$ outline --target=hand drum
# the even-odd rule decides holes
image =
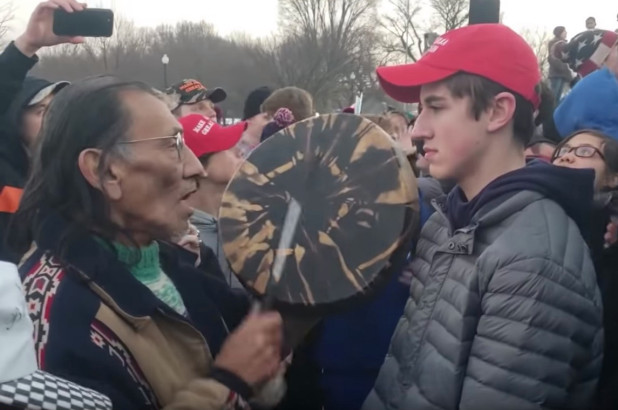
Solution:
[[[418,197],[416,180],[409,164],[390,136],[375,124],[358,116],[347,114],[337,114],[317,117],[294,124],[271,137],[253,151],[237,172],[224,193],[219,218],[220,230],[224,252],[232,270],[247,288],[259,296],[268,294],[279,309],[333,312],[356,299],[368,296],[381,283],[386,283],[392,266],[403,261],[418,225]],[[302,211],[289,249],[278,250],[284,219],[292,197],[301,205]],[[281,280],[276,281],[271,273],[277,251],[286,254]]]

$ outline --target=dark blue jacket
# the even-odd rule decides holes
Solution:
[[[206,366],[219,351],[230,330],[237,326],[248,310],[248,299],[231,291],[225,282],[212,275],[205,275],[193,267],[195,257],[180,247],[160,243],[161,265],[180,293],[188,312],[188,317],[181,316],[158,299],[149,289],[134,278],[125,265],[118,261],[115,254],[89,235],[82,235],[61,248],[62,240],[67,235],[69,223],[57,214],[49,213],[35,231],[35,240],[38,248],[20,267],[26,295],[35,329],[35,345],[40,368],[108,395],[117,409],[159,409],[167,403],[160,403],[161,390],[171,389],[179,381],[172,378],[177,374],[187,375],[182,369],[191,368],[210,383],[215,396],[225,395],[225,389],[238,393],[247,387],[236,379],[219,380]],[[184,347],[198,355],[182,359]],[[144,346],[153,354],[146,358],[139,358]],[[157,378],[159,390],[151,383]],[[170,377],[169,384],[160,377]]]

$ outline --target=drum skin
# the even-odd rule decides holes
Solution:
[[[295,124],[274,135],[254,150],[238,170],[224,193],[219,217],[220,231],[224,252],[232,270],[246,287],[258,296],[269,294],[278,309],[317,312],[334,312],[356,300],[366,297],[389,277],[393,267],[404,263],[413,236],[418,230],[419,207],[416,180],[407,159],[389,135],[369,120],[350,114],[333,114],[313,118]],[[271,272],[289,202],[292,197],[300,203],[302,211],[290,249],[281,250],[286,256],[282,277],[277,283],[272,277]]]

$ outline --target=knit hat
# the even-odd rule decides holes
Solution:
[[[261,113],[261,107],[264,101],[272,94],[273,90],[268,87],[264,86],[252,91],[248,96],[245,102],[243,113],[243,120],[251,118]]]
[[[571,69],[584,77],[603,66],[612,49],[618,42],[618,34],[605,30],[588,30],[575,36],[564,49],[561,56],[562,60],[569,64]]]
[[[291,110],[285,107],[279,109],[275,114],[272,121],[266,125],[262,133],[261,142],[265,141],[267,139],[271,136],[292,124],[295,122],[295,118]]]
[[[562,138],[566,137],[577,131],[585,129],[592,129],[618,140],[618,116],[614,113],[618,113],[618,81],[613,73],[607,67],[594,72],[581,80],[563,100],[554,113],[555,126]]]

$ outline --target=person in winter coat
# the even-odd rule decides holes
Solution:
[[[229,127],[222,127],[206,117],[198,114],[193,114],[179,119],[183,128],[185,141],[187,146],[199,160],[203,169],[198,189],[190,200],[190,204],[195,208],[190,222],[198,229],[200,238],[206,246],[212,250],[215,254],[225,277],[230,286],[237,289],[243,289],[242,285],[231,271],[223,250],[223,246],[219,233],[217,219],[224,190],[242,161],[242,156],[237,146],[248,124],[242,122]]]
[[[0,259],[14,260],[16,258],[8,252],[5,245],[5,236],[10,218],[17,209],[30,167],[30,154],[36,142],[42,118],[47,106],[55,94],[69,83],[64,82],[56,83],[34,78],[26,78],[27,74],[38,61],[37,53],[41,48],[66,43],[80,43],[84,39],[79,37],[60,37],[53,34],[53,11],[60,7],[69,12],[83,10],[83,5],[74,0],[51,0],[39,4],[34,11],[29,20],[26,31],[9,44],[0,56]]]
[[[573,80],[573,75],[567,63],[562,60],[562,54],[567,44],[566,40],[567,36],[566,28],[562,26],[558,26],[553,30],[554,38],[548,42],[548,52],[549,72],[548,77],[551,84],[551,89],[556,100],[556,101],[560,101],[565,88]]]
[[[207,89],[200,81],[193,79],[185,79],[172,85],[165,90],[166,102],[174,115],[179,118],[192,114],[198,114],[203,115],[209,118],[214,122],[218,122],[218,114],[216,104],[223,102],[227,97],[227,93],[221,88]]]
[[[269,120],[268,114],[261,111],[261,107],[264,102],[273,92],[269,87],[263,86],[252,91],[248,96],[245,102],[242,121],[256,124],[252,127],[248,127],[248,132],[251,128],[251,132],[246,135],[245,140],[249,146],[257,146],[260,142],[264,127],[268,124]]]
[[[594,130],[580,130],[561,142],[554,154],[553,163],[558,166],[579,169],[593,169],[595,173],[595,190],[597,199],[591,217],[591,229],[588,242],[590,247],[600,289],[603,297],[605,341],[603,368],[599,383],[596,409],[618,409],[618,394],[615,389],[618,379],[618,298],[618,246],[607,246],[606,239],[612,228],[610,221],[618,216],[618,143],[616,139]]]
[[[273,135],[296,122],[295,118],[291,110],[284,107],[277,110],[273,116],[271,121],[267,123],[262,132],[261,141],[263,142],[269,138]]]
[[[218,410],[248,408],[247,401],[254,400],[264,405],[274,405],[281,398],[283,385],[273,386],[269,380],[281,380],[282,319],[277,312],[248,314],[249,300],[233,292],[226,283],[194,268],[196,255],[168,241],[186,234],[193,209],[187,202],[196,191],[203,169],[197,158],[185,147],[181,125],[148,85],[105,76],[86,79],[67,88],[50,104],[41,129],[41,142],[33,162],[34,168],[12,225],[21,229],[11,230],[11,244],[17,254],[24,255],[20,270],[33,324],[39,367],[107,395],[116,409],[209,409]]]
[[[416,64],[377,69],[382,88],[394,99],[410,103],[421,101],[423,108],[415,123],[413,138],[422,139],[431,175],[439,179],[453,178],[458,186],[445,198],[434,201],[436,211],[423,227],[411,267],[414,274],[405,311],[394,333],[389,350],[374,388],[363,405],[364,410],[401,409],[516,410],[549,408],[576,409],[590,408],[600,373],[603,347],[602,304],[593,266],[585,241],[592,200],[593,171],[561,168],[535,160],[526,166],[524,149],[534,130],[533,115],[539,104],[540,72],[535,54],[525,40],[506,26],[486,23],[453,30],[441,36]]]
[[[293,123],[307,119],[315,114],[313,99],[310,93],[305,90],[295,87],[285,87],[275,91],[266,99],[262,105],[262,112],[266,114],[271,120],[264,128],[261,138],[261,143],[277,132]]]

